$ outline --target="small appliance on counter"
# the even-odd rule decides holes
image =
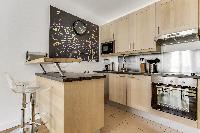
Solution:
[[[104,59],[105,66],[104,71],[115,71],[115,63],[113,62],[111,62],[111,64],[109,59]]]
[[[35,59],[47,57],[48,54],[47,53],[37,52],[31,52],[27,51],[26,54],[26,63],[28,61],[35,60]]]
[[[115,41],[111,41],[109,42],[101,43],[101,54],[108,54],[115,53]]]
[[[161,60],[157,58],[154,60],[147,60],[147,61],[149,64],[149,69],[148,73],[158,73],[157,67],[157,63],[161,62],[159,61]]]
[[[115,63],[114,62],[111,62],[110,66],[111,65],[110,69],[111,71],[115,71]]]
[[[110,71],[110,64],[106,64],[108,65],[105,65],[105,67],[104,71]]]
[[[146,62],[144,58],[140,58],[140,69],[141,73],[146,73],[147,71],[146,66]]]
[[[110,71],[110,60],[108,59],[104,59],[104,65],[105,63],[104,71]]]

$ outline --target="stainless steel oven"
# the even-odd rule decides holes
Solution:
[[[186,118],[197,121],[197,79],[189,78],[168,77],[158,76],[154,75],[153,77],[152,75],[152,98],[151,105],[153,109],[159,110],[168,113]]]
[[[111,41],[109,42],[101,43],[101,54],[106,54],[115,53],[115,41]]]

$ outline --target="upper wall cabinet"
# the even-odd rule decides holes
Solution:
[[[115,34],[114,32],[116,50],[118,52],[122,52],[129,51],[129,37],[128,33],[129,29],[128,23],[129,25],[128,21],[129,23],[128,18],[128,16],[124,16],[126,17],[123,17],[119,19],[116,20],[115,23],[117,27],[115,27]]]
[[[175,21],[174,25],[175,27],[175,31],[188,30],[186,29],[198,28],[198,0],[174,0],[175,14]]]
[[[129,51],[131,51],[135,50],[136,44],[136,13],[134,12],[130,14],[129,14],[128,18],[129,17],[128,19],[129,21],[129,25],[128,23],[129,27]]]
[[[173,15],[174,17],[174,1],[172,0],[162,0],[156,3],[156,21],[157,31],[157,35],[161,35],[167,33],[168,33],[172,30],[174,26],[173,25],[174,19]]]
[[[153,4],[151,5],[146,7],[136,12],[136,43],[134,49],[137,50],[147,50],[152,51],[156,50],[156,46],[155,41],[154,42],[156,28],[155,27],[155,4]]]
[[[104,43],[105,42],[113,40],[112,39],[112,37],[110,31],[110,24],[104,24],[106,25],[102,25],[100,28],[100,43]]]
[[[169,33],[181,31],[196,28],[198,28],[198,0],[162,0],[156,3],[156,16],[157,36]]]

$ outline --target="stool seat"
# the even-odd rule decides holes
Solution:
[[[38,90],[41,88],[35,84],[37,83],[32,82],[24,81],[26,82],[20,81],[22,82],[17,82],[7,73],[5,73],[9,86],[12,91],[16,93],[34,93]]]
[[[27,82],[18,82],[17,84],[16,82],[16,87],[15,88],[11,88],[13,92],[18,93],[34,93],[41,88],[37,86],[29,86],[31,85]]]
[[[21,119],[21,126],[12,132],[15,133],[28,133],[30,130],[30,133],[36,133],[37,131],[36,125],[35,122],[35,105],[36,95],[36,91],[40,89],[40,87],[35,84],[33,83],[35,82],[17,82],[7,73],[5,73],[5,75],[7,79],[9,87],[14,93],[17,93],[22,94],[22,106],[21,110],[22,114]],[[31,116],[28,125],[31,127],[29,128],[26,127],[27,124],[25,120],[25,114],[27,104],[31,105],[30,106],[30,112]],[[26,98],[27,94],[30,94],[30,102],[27,103],[27,99]]]

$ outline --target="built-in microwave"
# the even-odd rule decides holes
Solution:
[[[101,54],[106,54],[115,53],[115,41],[111,41],[109,42],[101,43]]]

